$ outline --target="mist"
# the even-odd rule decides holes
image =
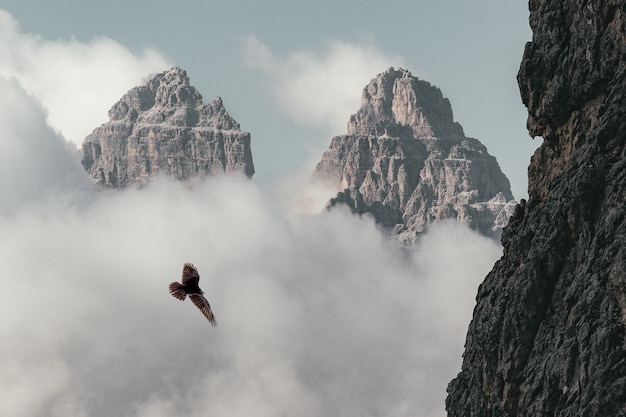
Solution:
[[[295,223],[251,181],[234,175],[209,179],[191,188],[163,179],[145,189],[99,194],[76,205],[75,192],[65,201],[61,197],[1,219],[0,262],[3,266],[0,332],[3,342],[0,351],[7,364],[0,369],[0,414],[15,416],[234,416],[407,415],[442,416],[446,383],[458,372],[466,327],[471,316],[477,285],[502,251],[495,243],[457,224],[442,224],[428,231],[416,249],[401,250],[387,239],[370,217],[358,217],[342,209],[302,217]],[[167,284],[180,278],[183,262],[193,262],[201,273],[201,284],[220,324],[215,330],[189,301],[181,302],[168,295]]]
[[[340,209],[290,222],[273,201],[245,178],[222,176],[190,188],[163,179],[145,189],[102,194],[84,206],[56,201],[0,221],[3,233],[0,260],[4,268],[2,282],[2,355],[9,363],[0,370],[0,413],[15,416],[195,416],[294,415],[442,415],[446,384],[460,368],[461,352],[477,286],[501,252],[496,244],[457,224],[442,224],[427,232],[417,248],[405,253],[392,244],[369,217],[358,217]],[[180,277],[183,262],[194,262],[201,274],[201,284],[220,324],[214,330],[189,301],[181,302],[168,295],[167,284]]]

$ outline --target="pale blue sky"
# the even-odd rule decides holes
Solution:
[[[464,128],[466,135],[482,140],[510,180],[516,199],[526,197],[526,170],[530,157],[540,140],[531,140],[525,129],[526,112],[519,97],[516,76],[525,43],[531,38],[526,1],[483,0],[391,1],[387,2],[322,0],[314,2],[280,1],[192,1],[114,0],[103,2],[72,0],[45,2],[30,0],[4,0],[0,6],[19,23],[21,33],[39,36],[42,41],[71,40],[87,43],[98,37],[110,38],[137,54],[148,48],[156,50],[168,63],[185,68],[206,102],[221,95],[227,109],[244,130],[251,132],[257,182],[266,185],[319,159],[333,135],[345,133],[343,125],[358,108],[361,89],[367,81],[390,65],[407,67],[413,74],[438,86],[451,101],[455,118]],[[311,92],[290,90],[302,77],[319,75],[328,78],[328,85],[336,85],[342,78],[332,79],[352,59],[349,55],[344,63],[337,55],[346,50],[355,52],[356,60],[365,58],[364,74],[355,75],[359,80],[353,90],[354,105],[331,108],[340,99],[330,98],[330,105],[324,104],[324,98],[310,96]],[[318,103],[317,110],[324,107],[336,115],[332,121],[301,115],[310,103]],[[271,52],[271,62],[256,63],[250,49],[251,40]],[[301,103],[280,106],[288,95]],[[339,94],[334,86],[329,93],[317,88],[320,95]],[[111,101],[101,113],[104,118]]]

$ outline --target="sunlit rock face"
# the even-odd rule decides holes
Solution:
[[[250,177],[255,173],[250,145],[250,134],[240,130],[240,126],[226,111],[220,97],[207,104],[203,104],[202,97],[194,87],[189,84],[189,79],[185,71],[179,68],[174,69],[155,75],[145,85],[133,88],[120,99],[109,111],[109,122],[95,129],[84,141],[82,163],[96,186],[103,188],[123,188],[133,184],[143,185],[156,176],[165,174],[180,180],[226,172],[240,172]]]
[[[626,19],[623,1],[532,0],[529,4],[533,40],[527,44],[518,77],[522,99],[528,109],[528,127],[532,136],[543,136],[544,141],[533,156],[529,169],[529,199],[517,208],[502,236],[504,254],[480,287],[473,318],[468,330],[462,370],[449,385],[446,405],[449,416],[626,416],[626,76]]]
[[[461,126],[455,122],[449,100],[444,97],[439,89],[401,69],[391,68],[373,79],[363,90],[361,108],[348,121],[347,134],[334,137],[315,170],[314,177],[337,186],[341,190],[329,205],[345,203],[358,213],[371,213],[379,224],[394,230],[400,242],[411,243],[431,223],[447,219],[456,219],[488,236],[498,238],[515,206],[508,179],[503,174],[496,160],[478,140],[466,137]]]

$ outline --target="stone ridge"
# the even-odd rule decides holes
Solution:
[[[515,205],[508,180],[501,171],[495,159],[477,139],[465,137],[461,126],[454,121],[451,106],[439,89],[413,76],[407,70],[390,68],[373,79],[363,90],[361,108],[348,120],[348,134],[334,137],[314,171],[314,178],[332,183],[341,190],[329,205],[346,204],[358,213],[371,213],[382,226],[395,230],[399,241],[410,244],[433,222],[448,219],[456,219],[488,236],[498,238]]]
[[[241,172],[250,178],[254,173],[249,133],[240,131],[240,126],[227,112],[220,97],[203,105],[202,96],[190,83],[186,72],[178,67],[151,77],[145,85],[136,87],[127,92],[109,111],[109,122],[94,130],[83,142],[83,165],[88,172],[94,184],[99,187],[123,188],[133,184],[143,185],[157,175],[166,174],[180,180],[223,172]]]
[[[626,11],[623,1],[531,0],[529,4],[533,39],[526,47],[518,76],[521,95],[528,110],[529,134],[543,136],[544,141],[533,157],[529,169],[529,199],[518,207],[502,237],[504,254],[479,288],[474,315],[468,330],[461,372],[449,385],[446,406],[449,416],[626,416],[626,204],[626,67]]]

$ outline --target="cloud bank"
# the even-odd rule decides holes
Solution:
[[[0,334],[3,341],[0,352],[9,364],[0,370],[0,414],[16,416],[197,416],[354,415],[375,416],[442,415],[446,384],[459,370],[462,346],[477,286],[501,251],[496,244],[457,225],[441,225],[427,233],[420,248],[404,253],[385,239],[372,220],[338,210],[304,218],[294,225],[253,183],[243,178],[226,176],[212,179],[192,189],[164,180],[146,189],[99,195],[87,205],[45,203],[12,219],[0,218],[3,235],[0,257],[3,266]],[[215,330],[189,301],[181,302],[168,295],[167,284],[178,278],[184,261],[194,262],[201,272],[201,282],[220,324]]]
[[[275,96],[276,102],[296,122],[326,129],[333,134],[344,132],[350,115],[359,108],[362,89],[374,76],[392,66],[403,66],[405,61],[402,57],[387,55],[371,45],[359,45],[335,40],[328,43],[326,51],[320,55],[308,50],[295,51],[287,56],[278,56],[266,45],[252,35],[245,39],[244,54],[247,64],[261,73],[266,79],[269,89]]]
[[[74,148],[67,143],[47,125],[45,111],[36,99],[28,95],[15,79],[10,80],[0,76],[0,136],[0,208],[0,214],[7,214],[24,205],[36,202],[42,198],[50,198],[66,190],[78,190],[85,192],[91,188]]]
[[[163,179],[145,189],[95,194],[79,180],[66,182],[49,194],[55,178],[82,178],[71,150],[44,123],[45,114],[15,82],[3,80],[2,88],[13,93],[13,123],[2,122],[2,148],[23,147],[12,156],[14,167],[34,166],[15,175],[2,171],[2,179],[11,178],[12,203],[0,210],[0,264],[4,265],[0,281],[0,355],[5,359],[0,371],[0,414],[21,417],[78,417],[247,416],[252,415],[347,416],[444,416],[445,386],[460,368],[462,346],[477,286],[501,252],[500,246],[457,224],[440,224],[425,235],[419,247],[406,251],[392,245],[369,217],[359,217],[343,210],[296,216],[298,210],[288,209],[244,177],[230,176],[213,177],[191,188]],[[180,277],[183,262],[194,261],[201,274],[201,284],[221,325],[214,330],[189,301],[181,302],[168,295],[167,284]]]
[[[153,49],[146,49],[139,54],[135,54],[114,40],[104,37],[93,39],[88,42],[83,42],[73,39],[50,41],[34,35],[22,32],[16,20],[8,13],[0,9],[0,75],[9,78],[16,78],[26,91],[40,100],[47,112],[47,123],[65,138],[79,147],[83,140],[94,128],[107,121],[107,111],[127,90],[141,83],[147,75],[167,69],[172,66],[163,56]]]

